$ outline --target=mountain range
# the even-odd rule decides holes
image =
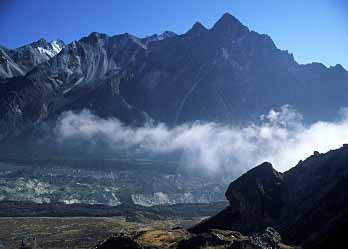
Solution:
[[[9,49],[0,46],[0,54],[1,58],[0,63],[0,78],[10,78],[14,77],[23,76],[30,71],[35,67],[40,64],[45,62],[52,58],[60,52],[65,45],[63,41],[59,40],[48,42],[44,38],[27,45],[20,47],[16,49]]]
[[[277,48],[270,37],[250,30],[230,14],[224,14],[210,30],[197,21],[188,32],[180,35],[167,31],[160,35],[139,38],[127,33],[113,36],[99,33],[94,33],[66,45],[60,41],[49,42],[41,40],[17,49],[8,49],[1,47],[0,82],[0,140],[18,135],[48,120],[55,120],[63,111],[88,109],[100,117],[114,117],[129,125],[139,125],[149,122],[162,122],[172,126],[188,122],[203,121],[212,121],[238,125],[259,120],[259,116],[274,108],[287,104],[291,105],[303,114],[306,122],[333,119],[341,107],[348,106],[348,72],[340,65],[328,68],[319,63],[302,65],[297,63],[292,54]]]

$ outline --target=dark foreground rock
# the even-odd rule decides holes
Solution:
[[[253,248],[257,249],[276,248],[283,248],[286,246],[281,244],[282,239],[278,232],[274,229],[270,227],[267,227],[264,232],[252,236],[245,240],[238,240],[231,244],[228,248],[231,249],[240,249]]]
[[[282,204],[281,194],[282,190],[283,175],[279,172],[275,171],[270,163],[263,163],[243,175],[235,181],[231,183],[226,193],[226,196],[230,203],[230,206],[215,216],[203,222],[190,230],[194,232],[198,233],[206,231],[212,228],[229,229],[241,231],[243,233],[249,234],[261,231],[266,227],[276,225],[278,221]]]
[[[282,249],[293,249],[294,247],[287,246],[281,243],[281,238],[278,232],[274,229],[269,227],[264,230],[266,231],[250,236],[245,236],[240,233],[235,231],[221,230],[216,229],[206,233],[198,234],[191,234],[187,231],[181,228],[177,228],[170,230],[153,230],[153,229],[131,233],[127,235],[123,234],[118,234],[110,238],[99,244],[96,248],[99,249],[151,249],[161,248],[182,249],[240,249]]]
[[[235,181],[231,183],[226,193],[226,197],[231,205],[216,215],[204,221],[189,230],[192,232],[200,234],[217,228],[221,229],[238,230],[248,235],[264,229],[269,226],[275,227],[287,243],[302,245],[305,248],[340,248],[345,242],[344,234],[348,227],[348,173],[348,149],[346,145],[341,148],[324,154],[316,153],[304,161],[300,161],[298,165],[285,173],[280,173],[273,169],[271,163],[264,163],[247,172]]]
[[[122,249],[141,249],[142,247],[134,240],[130,237],[123,234],[118,234],[104,241],[99,245],[96,247],[99,249],[115,249],[113,248]]]

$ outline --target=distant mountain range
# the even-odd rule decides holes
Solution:
[[[269,36],[251,31],[230,14],[225,14],[210,30],[197,22],[187,33],[179,35],[169,32],[144,38],[139,38],[127,33],[110,37],[100,33],[95,33],[66,45],[60,41],[48,42],[42,39],[29,45],[14,49],[1,48],[0,79],[0,140],[19,134],[47,120],[53,120],[64,111],[87,109],[102,117],[115,117],[129,125],[138,125],[148,121],[164,122],[171,126],[192,121],[214,121],[232,124],[240,124],[257,120],[260,115],[285,104],[290,104],[303,114],[306,121],[329,120],[335,117],[339,109],[348,105],[348,72],[340,65],[328,68],[319,63],[299,65],[290,54],[277,48]]]
[[[20,47],[16,49],[9,49],[0,46],[0,78],[9,78],[26,75],[30,71],[35,67],[40,64],[45,62],[52,58],[60,52],[65,45],[63,41],[59,40],[48,42],[44,39],[40,39],[40,40],[24,46]]]

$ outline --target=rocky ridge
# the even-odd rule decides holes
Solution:
[[[10,49],[0,46],[0,79],[16,77],[23,76],[35,67],[42,63],[46,62],[58,54],[65,46],[64,42],[60,40],[56,40],[49,42],[44,39],[40,39],[40,40],[24,46],[14,49]]]
[[[263,229],[268,226],[273,226],[278,230],[286,242],[303,246],[303,248],[339,248],[344,242],[343,231],[348,227],[348,200],[345,188],[347,184],[348,170],[347,166],[348,158],[348,150],[346,144],[342,148],[323,154],[317,152],[288,171],[283,173],[277,172],[270,163],[264,163],[249,171],[231,183],[225,195],[230,204],[225,210],[195,226],[190,231],[196,233],[201,233],[216,228],[238,230],[244,233],[249,234]]]

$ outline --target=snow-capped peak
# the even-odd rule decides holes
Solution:
[[[50,42],[51,45],[54,52],[57,54],[61,51],[64,46],[64,42],[63,44],[62,41],[54,40]]]
[[[63,42],[59,40],[54,40],[48,43],[43,46],[40,46],[36,47],[40,54],[44,54],[52,58],[53,57],[58,54],[62,50],[65,45],[64,42]]]

